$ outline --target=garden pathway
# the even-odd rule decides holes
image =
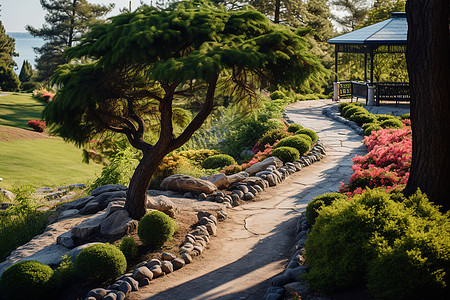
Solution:
[[[152,281],[150,285],[130,295],[131,299],[263,299],[272,277],[282,272],[289,256],[290,249],[294,246],[295,217],[305,210],[306,205],[314,197],[324,193],[337,191],[341,182],[348,182],[351,174],[352,158],[356,155],[362,155],[367,152],[361,137],[348,127],[322,115],[322,109],[328,105],[334,105],[330,99],[298,102],[287,107],[287,115],[291,120],[317,132],[327,151],[327,155],[320,161],[289,177],[276,187],[272,187],[259,194],[260,201],[248,203],[229,210],[229,219],[218,226],[218,236],[212,239],[207,250],[191,264],[176,272],[159,279]]]

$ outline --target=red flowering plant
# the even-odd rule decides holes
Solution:
[[[45,121],[35,120],[29,120],[27,124],[28,124],[29,128],[30,127],[37,132],[44,132],[46,128],[46,126]]]
[[[345,193],[350,197],[356,194],[363,193],[366,187],[370,188],[383,187],[389,190],[399,185],[407,184],[411,164],[412,148],[412,140],[411,129],[409,120],[404,120],[404,125],[402,129],[385,129],[374,131],[368,136],[364,138],[364,142],[368,149],[369,153],[363,156],[357,156],[352,160],[354,164],[352,168],[354,172],[350,179],[348,185],[342,184],[339,191]]]

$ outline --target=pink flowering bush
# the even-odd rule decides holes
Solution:
[[[385,129],[374,131],[368,136],[364,138],[364,142],[368,149],[369,153],[363,156],[356,156],[353,160],[354,164],[352,168],[354,172],[347,185],[342,184],[339,191],[345,193],[350,197],[356,194],[360,194],[364,192],[366,188],[385,187],[387,191],[397,186],[406,184],[408,179],[411,164],[412,148],[412,138],[411,133],[410,120],[403,120],[403,129]]]

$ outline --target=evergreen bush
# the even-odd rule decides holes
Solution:
[[[410,118],[410,113],[406,113],[401,115],[400,114],[400,119],[403,120],[411,119]]]
[[[5,270],[1,276],[0,281],[1,298],[4,299],[18,300],[27,299],[47,299],[46,294],[51,288],[51,279],[53,271],[50,267],[39,262],[31,260],[32,261],[23,261],[14,264]]]
[[[303,134],[294,134],[297,136],[305,139],[310,142],[311,145],[313,143],[313,141],[310,135],[305,134],[301,133]]]
[[[317,141],[318,140],[318,136],[317,133],[310,129],[302,128],[304,129],[301,129],[296,132],[295,131],[295,135],[305,134],[310,136],[312,140],[313,143]]]
[[[75,269],[78,276],[82,278],[86,278],[97,283],[105,282],[116,278],[121,275],[126,271],[127,263],[124,255],[116,246],[109,244],[95,244],[82,250],[76,258]]]
[[[377,121],[377,119],[373,114],[362,112],[357,112],[350,116],[349,120],[353,121],[358,124],[373,123]]]
[[[174,220],[164,213],[160,211],[151,211],[144,216],[139,222],[138,227],[138,234],[140,239],[147,245],[153,248],[158,248],[162,246],[167,241],[172,238],[176,228],[176,224]]]
[[[356,106],[352,106],[347,109],[345,109],[344,116],[344,117],[348,119],[355,113],[359,112],[364,113],[364,112],[367,113],[367,110],[362,107]]]
[[[133,237],[127,236],[128,237],[123,237],[120,243],[119,248],[125,256],[127,260],[129,260],[133,259],[137,256],[138,252],[138,249],[137,244],[134,239]]]
[[[262,148],[264,148],[266,144],[273,145],[278,139],[278,141],[286,137],[290,136],[289,133],[286,132],[282,129],[272,129],[265,133],[259,141]]]
[[[392,119],[396,119],[396,117],[392,115],[384,114],[378,114],[380,115],[376,115],[378,121],[381,122],[385,120]]]
[[[209,157],[203,161],[202,166],[203,168],[207,169],[211,169],[222,168],[231,165],[236,164],[236,162],[232,156],[224,154],[217,154],[219,155],[214,155]]]
[[[403,124],[399,119],[395,118],[390,118],[392,119],[387,119],[381,122],[380,125],[381,127],[385,129],[390,128],[395,128],[399,129],[403,128]]]
[[[274,149],[281,147],[290,147],[294,148],[298,150],[300,155],[304,155],[310,151],[311,145],[307,140],[298,136],[294,135],[289,137],[284,138],[277,143],[278,144],[274,146]]]
[[[75,268],[72,260],[70,256],[65,255],[64,257],[63,255],[63,260],[59,265],[54,271],[51,279],[53,287],[57,288],[58,289],[62,288],[68,284],[72,283],[75,279]]]
[[[316,217],[317,219],[319,209],[323,207],[331,205],[333,202],[339,199],[342,200],[347,200],[347,196],[343,194],[335,192],[330,192],[332,193],[328,193],[312,198],[314,199],[310,202],[309,202],[306,208],[306,216],[308,220],[308,223],[312,226],[315,222]]]
[[[367,126],[365,130],[364,129],[364,134],[365,136],[369,136],[372,132],[373,131],[377,131],[383,129],[379,124],[372,123],[374,124]]]
[[[304,126],[302,126],[298,124],[293,123],[291,124],[290,124],[287,130],[289,132],[295,133],[297,131],[304,128],[302,127]]]
[[[187,159],[193,164],[197,166],[201,166],[202,162],[209,157],[215,155],[220,154],[220,152],[216,150],[204,149],[195,149],[191,150],[181,151],[177,153],[180,156]]]
[[[300,155],[298,150],[296,148],[290,147],[279,147],[275,149],[274,149],[272,153],[272,155],[280,159],[284,163],[288,162],[292,162],[298,159]]]

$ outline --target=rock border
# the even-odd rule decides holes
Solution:
[[[360,135],[364,136],[364,130],[360,127],[353,121],[348,120],[343,117],[339,115],[339,113],[336,109],[337,105],[332,106],[323,108],[322,113],[322,114],[335,120],[348,126],[354,130],[358,135]]]

